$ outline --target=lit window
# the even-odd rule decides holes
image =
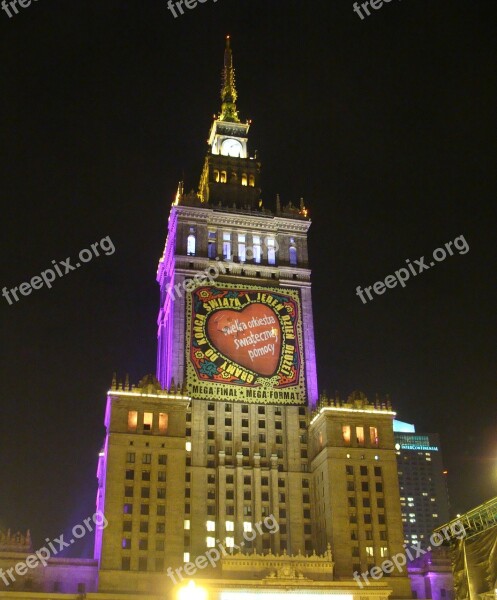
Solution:
[[[220,179],[221,183],[226,183],[227,179],[227,175],[226,171],[222,171],[220,175]]]
[[[268,236],[267,240],[268,260],[268,264],[271,265],[275,265],[276,261],[276,251],[275,242],[274,238],[269,238]]]
[[[184,529],[186,530],[190,530],[191,524],[190,520],[189,519],[185,519],[184,522]]]
[[[189,441],[188,440],[185,444],[185,447],[187,452],[191,452],[192,447],[192,443]]]
[[[370,440],[371,446],[378,446],[379,439],[378,438],[378,431],[376,427],[371,427],[369,428],[370,432]]]
[[[297,265],[297,249],[293,246],[292,245],[289,249],[289,259],[290,265],[294,266]]]
[[[184,552],[183,556],[183,560],[185,564],[186,563],[190,562],[190,553],[188,552]]]
[[[226,521],[225,526],[226,531],[234,531],[234,521]]]
[[[233,548],[234,546],[234,537],[226,537],[225,542],[226,547],[229,548]]]
[[[187,255],[191,256],[195,256],[196,246],[196,239],[194,234],[190,233],[188,236],[187,241]]]
[[[207,531],[211,532],[215,531],[216,526],[215,521],[210,521],[210,520],[206,522],[206,527]]]
[[[342,427],[342,432],[343,438],[345,445],[350,445],[351,433],[351,428],[349,425],[345,425],[343,426]],[[349,457],[349,455],[346,456]]]
[[[243,524],[244,532],[248,533],[252,532],[252,523],[250,522],[246,522],[246,520]]]
[[[210,231],[208,233],[208,258],[213,259],[215,259],[217,254],[217,249],[216,232]]]
[[[215,537],[210,537],[209,535],[206,539],[206,544],[208,548],[214,548],[215,546]]]
[[[261,261],[261,241],[260,236],[256,235],[253,235],[253,258],[255,263],[260,263]]]
[[[366,546],[366,556],[368,557],[372,557],[374,556],[373,547],[371,546]]]
[[[388,547],[380,547],[380,556],[384,558],[389,556],[388,549]]]
[[[129,411],[128,414],[128,431],[131,432],[136,432],[137,426],[137,418],[138,414],[137,411]]]
[[[231,233],[227,232],[223,232],[223,255],[224,259],[229,260],[231,260]]]
[[[246,243],[245,234],[238,234],[238,253],[239,261],[241,262],[245,262],[246,258]]]
[[[213,171],[213,175],[215,182],[219,182],[220,176],[219,170],[214,169],[216,170]]]
[[[168,415],[165,413],[159,413],[159,433],[163,435],[167,434],[168,420]]]
[[[249,177],[249,185],[252,187],[256,186],[255,185],[255,179],[254,175],[251,174]]]
[[[241,177],[241,182],[242,186],[247,186],[248,184],[247,174],[243,173]]]
[[[146,431],[150,431],[152,430],[153,418],[153,413],[146,412],[144,413],[143,430]]]
[[[357,444],[360,446],[364,446],[364,427],[360,426],[356,427],[356,432]]]

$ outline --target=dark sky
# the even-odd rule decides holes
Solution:
[[[135,381],[155,369],[158,288],[154,277],[165,239],[168,210],[183,172],[187,189],[197,188],[212,114],[218,110],[224,35],[232,34],[241,116],[254,119],[250,138],[264,165],[263,199],[270,208],[279,192],[284,203],[304,197],[313,222],[310,239],[320,389],[390,394],[400,419],[415,423],[419,431],[441,433],[454,513],[459,512],[496,495],[497,467],[495,248],[496,156],[496,3],[492,0],[394,0],[361,22],[349,0],[210,0],[175,20],[163,0],[40,0],[10,19],[0,11],[2,266],[0,287],[12,288],[109,235],[116,253],[100,257],[11,306],[1,296],[0,528],[32,528],[36,543],[58,534],[94,513],[96,459],[103,439],[104,398],[115,370]],[[356,286],[367,286],[461,235],[468,241],[470,252],[452,257],[365,305],[355,295]]]

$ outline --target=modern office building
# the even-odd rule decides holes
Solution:
[[[416,433],[414,425],[394,420],[395,446],[397,454],[398,472],[404,532],[404,542],[408,544],[420,542],[425,546],[429,546],[429,539],[434,529],[441,524],[449,521],[449,502],[446,478],[448,472],[444,469],[439,437],[438,434],[426,434]]]

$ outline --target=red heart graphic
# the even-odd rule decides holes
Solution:
[[[208,317],[206,329],[210,344],[232,361],[263,376],[271,376],[275,374],[279,363],[281,348],[281,327],[277,316],[273,309],[261,303],[253,303],[239,311],[228,309],[217,310]]]

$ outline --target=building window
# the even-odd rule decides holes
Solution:
[[[190,256],[194,256],[196,252],[196,240],[195,235],[192,228],[190,228],[190,233],[187,238],[187,255]]]
[[[261,240],[259,235],[253,235],[253,256],[254,262],[258,264],[261,263]]]
[[[349,425],[345,425],[343,426],[342,427],[342,433],[344,444],[348,446],[350,445],[351,435],[351,428]]]
[[[139,541],[139,549],[142,550],[148,550],[148,540],[145,538],[141,538]]]
[[[220,182],[222,183],[226,183],[227,179],[227,172],[225,171],[221,171],[220,176]]]
[[[160,482],[165,482],[166,480],[166,471],[159,471],[157,475],[157,480]]]
[[[241,262],[245,262],[246,260],[246,238],[245,234],[238,234],[238,253],[239,261]]]
[[[129,411],[128,414],[128,431],[133,433],[136,432],[137,428],[137,419],[138,415],[137,411]]]
[[[361,482],[361,486],[362,492],[369,492],[369,486],[368,482]]]
[[[167,463],[167,455],[165,454],[160,454],[158,457],[158,464],[161,465],[166,465]]]
[[[216,232],[210,231],[208,233],[208,258],[213,259],[215,259],[217,255],[217,245]]]
[[[295,247],[294,246],[290,246],[289,251],[289,255],[290,265],[295,266],[297,265],[297,251]]]
[[[381,468],[382,467],[376,466],[374,468],[374,475],[377,477],[381,477],[382,473]]]
[[[253,174],[252,174],[250,175],[249,176],[249,186],[254,187],[255,185],[255,178]]]
[[[162,488],[162,487],[157,489],[157,498],[160,499],[165,499],[166,497],[166,488]]]
[[[122,557],[122,570],[125,571],[129,571],[130,569],[130,557]],[[53,590],[56,591],[60,591],[58,590]]]
[[[223,258],[226,260],[231,260],[231,233],[229,232],[224,232],[223,235]]]
[[[126,480],[134,480],[134,470],[132,469],[127,469],[125,475]]]
[[[206,538],[206,544],[208,548],[214,548],[215,546],[215,537],[209,536],[207,537]]]
[[[123,509],[124,514],[132,514],[133,505],[130,503],[125,503]]]
[[[369,428],[370,432],[370,440],[371,446],[376,447],[378,446],[379,440],[378,435],[378,431],[376,427],[371,427]]]
[[[368,470],[367,466],[360,466],[360,475],[363,476],[367,476],[368,474]]]
[[[363,515],[364,519],[364,523],[367,524],[371,524],[371,514],[366,513],[366,514]]]
[[[145,464],[151,464],[151,454],[147,453],[142,455],[142,463]]]
[[[168,415],[165,413],[159,413],[159,433],[164,436],[167,432],[168,424]]]
[[[147,571],[147,558],[145,557],[139,557],[139,561],[138,570],[141,571]]]
[[[356,427],[356,435],[357,445],[360,446],[364,446],[364,427],[360,426]]]
[[[234,548],[234,537],[226,537],[225,539],[226,547],[229,548]]]
[[[123,538],[122,541],[122,548],[125,549],[131,549],[131,539],[129,538]]]
[[[381,493],[383,492],[383,484],[379,482],[377,482],[376,485],[376,492]]]
[[[149,508],[150,508],[148,504],[141,504],[140,509],[140,514],[143,515],[149,515]]]
[[[144,415],[143,426],[143,430],[144,432],[148,432],[152,430],[153,420],[153,413],[147,412],[145,412]]]
[[[133,495],[133,487],[131,486],[125,486],[125,497],[132,497]]]
[[[151,480],[151,476],[150,471],[142,471],[142,481],[149,481]]]
[[[270,265],[275,265],[276,263],[276,252],[275,239],[273,238],[268,237],[267,240],[268,263]]]
[[[135,461],[135,453],[128,452],[126,456],[126,462],[130,463],[134,463]]]
[[[141,498],[150,498],[150,488],[148,487],[142,487],[141,490]]]
[[[248,184],[248,180],[247,175],[246,173],[242,173],[241,178],[241,185],[243,186],[247,186]]]

